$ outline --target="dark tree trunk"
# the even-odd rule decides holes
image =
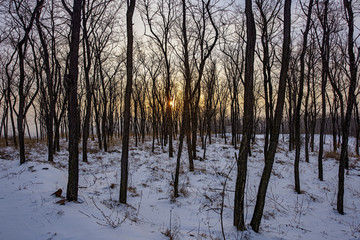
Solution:
[[[302,49],[300,57],[300,71],[299,88],[299,92],[296,109],[295,116],[295,140],[296,148],[294,168],[295,191],[299,194],[301,193],[300,182],[299,166],[300,158],[301,144],[300,131],[301,123],[300,125],[301,119],[300,113],[302,102],[303,93],[305,78],[305,57],[307,49],[308,34],[311,26],[311,17],[313,4],[313,0],[310,0],[309,2],[307,14],[307,18],[305,30],[303,34],[303,42]]]
[[[286,81],[287,76],[290,57],[290,40],[291,12],[291,0],[285,0],[284,11],[284,33],[283,44],[282,59],[280,75],[279,83],[278,96],[274,119],[275,119],[273,131],[271,132],[270,139],[270,145],[265,157],[265,166],[262,175],[258,191],[256,203],[253,216],[250,224],[252,228],[255,232],[259,231],[260,224],[262,217],[264,208],[267,189],[270,178],[275,156],[280,130],[282,120],[284,103],[285,99]]]
[[[315,131],[317,122],[317,110],[316,95],[315,80],[314,71],[311,75],[312,85],[312,104],[311,102],[312,107],[312,111],[310,115],[310,131],[311,139],[310,144],[311,152],[314,152],[314,146],[315,138],[314,140],[315,135]]]
[[[273,124],[274,105],[273,104],[274,100],[273,96],[272,75],[271,66],[273,65],[274,53],[271,42],[273,38],[275,32],[274,27],[275,22],[278,18],[279,13],[281,8],[281,0],[271,1],[260,1],[256,0],[255,3],[258,9],[259,13],[259,18],[258,22],[260,26],[261,36],[262,56],[258,53],[260,60],[262,63],[263,87],[264,89],[265,111],[265,124],[264,147],[264,155],[268,149],[269,143],[269,137]]]
[[[87,5],[83,4],[82,8],[83,20],[82,18],[83,32],[83,57],[85,77],[86,100],[86,108],[85,117],[83,125],[82,138],[83,136],[82,143],[82,148],[83,162],[88,162],[87,153],[88,149],[87,148],[87,143],[89,136],[90,120],[91,116],[92,102],[92,97],[93,85],[90,84],[90,77],[91,59],[91,54],[89,38],[86,18],[85,17],[85,6]]]
[[[12,91],[11,88],[11,80],[12,80],[15,68],[14,66],[11,72],[9,68],[14,59],[16,52],[15,50],[14,52],[10,58],[9,62],[6,64],[5,68],[7,79],[6,94],[5,98],[8,105],[9,110],[10,110],[9,114],[10,116],[10,120],[12,127],[12,137],[15,149],[16,148],[18,148],[18,144],[16,136],[16,132],[15,123],[13,112],[14,112],[14,107],[11,100]]]
[[[179,146],[177,156],[174,184],[174,196],[176,199],[179,195],[178,191],[178,187],[180,171],[180,163],[183,145],[183,142],[185,135],[187,139],[188,152],[189,164],[189,169],[194,169],[191,149],[190,116],[190,95],[191,73],[189,60],[188,41],[187,33],[186,16],[186,1],[182,0],[182,31],[184,58],[184,76],[185,82],[184,101],[182,121],[182,126],[180,130],[179,142]]]
[[[358,102],[355,102],[354,106],[355,110],[356,122],[357,123],[356,128],[356,147],[355,151],[357,156],[360,156],[359,148],[360,142],[360,118],[358,106]]]
[[[244,93],[244,106],[243,129],[243,135],[239,151],[239,156],[237,160],[237,175],[235,191],[234,208],[234,226],[239,230],[244,230],[246,229],[244,217],[245,183],[246,183],[247,167],[247,161],[250,149],[250,142],[252,133],[254,112],[254,58],[256,38],[256,31],[254,17],[252,10],[252,0],[246,0],[245,4],[247,39],[245,63]]]
[[[98,101],[94,95],[93,94],[94,106],[95,120],[96,130],[98,141],[98,145],[100,150],[102,150],[103,149],[101,127],[100,128],[100,123],[99,110],[97,105]]]
[[[337,113],[339,106],[338,107],[338,102],[336,90],[335,91],[333,87],[333,96],[332,103],[331,103],[329,94],[328,93],[326,94],[329,106],[330,113],[332,126],[332,130],[333,146],[333,152],[336,152],[337,150],[337,129],[338,121],[337,123],[338,117],[338,113]],[[330,77],[330,81],[332,82],[332,77]],[[331,83],[332,85],[334,84],[332,83]],[[342,103],[340,104],[342,105]],[[342,108],[344,107],[340,107]]]
[[[167,131],[169,139],[169,157],[172,158],[173,156],[173,128],[172,109],[171,102],[172,100],[170,94],[170,90],[169,90],[167,94],[166,113]],[[169,83],[166,83],[170,85],[170,76],[167,78],[169,79]],[[170,87],[168,88],[170,89]]]
[[[288,142],[288,150],[291,151],[293,150],[294,140],[294,124],[293,119],[294,121],[293,107],[295,100],[294,102],[293,96],[295,92],[294,89],[295,87],[292,86],[293,82],[292,81],[292,76],[288,76],[287,80],[288,80],[288,122],[288,129],[289,133]]]
[[[105,153],[106,152],[108,151],[108,141],[107,137],[108,133],[107,128],[108,130],[107,118],[107,114],[108,100],[106,88],[105,83],[105,79],[103,71],[103,64],[101,58],[101,51],[99,50],[97,50],[96,56],[98,63],[98,69],[101,85],[103,94],[102,98],[103,102],[103,108],[102,117],[101,128],[102,132],[101,137],[102,135],[102,141]]]
[[[182,126],[180,130],[179,143],[179,149],[178,149],[176,165],[174,183],[174,196],[175,198],[179,197],[178,187],[179,183],[180,167],[180,162],[182,153],[183,143],[185,136],[186,136],[188,146],[191,145],[190,140],[191,140],[190,133],[190,111],[189,107],[190,103],[189,97],[190,93],[190,80],[189,78],[186,82],[184,97],[184,107],[182,119]],[[192,156],[191,151],[188,148],[188,154],[189,160]],[[193,165],[188,168],[194,167]]]
[[[309,59],[307,63],[307,69],[308,67],[307,74],[307,93],[305,99],[305,111],[304,116],[305,144],[305,161],[308,162],[309,162],[309,152],[310,132],[310,122],[309,109],[309,105],[310,91],[311,93],[310,86],[310,82],[312,66],[312,54],[313,50],[312,46],[314,45],[311,45],[309,56]]]
[[[133,15],[135,7],[136,0],[127,0],[126,27],[127,25],[127,49],[126,70],[127,78],[125,94],[124,101],[125,101],[124,114],[124,128],[122,144],[121,167],[120,193],[119,199],[120,203],[127,204],[127,196],[128,174],[128,166],[129,144],[129,139],[131,111],[131,96],[132,92],[133,70]]]
[[[45,104],[48,106],[48,112],[45,113],[47,133],[48,149],[48,161],[53,162],[54,149],[53,145],[54,141],[54,126],[55,106],[53,88],[53,77],[51,73],[50,64],[50,58],[49,54],[46,40],[41,27],[40,18],[40,13],[39,11],[36,17],[36,24],[38,31],[43,51],[43,56],[45,68],[47,88],[48,98],[48,103]]]
[[[330,34],[328,24],[328,10],[329,0],[324,0],[324,8],[322,14],[321,19],[323,30],[323,37],[321,47],[320,49],[321,53],[322,68],[321,79],[321,85],[322,107],[322,113],[320,130],[319,152],[318,157],[318,177],[320,181],[323,181],[323,155],[324,139],[326,120],[326,88],[327,80],[329,72],[329,56],[330,40],[329,36]]]
[[[134,111],[133,124],[134,128],[135,142],[135,147],[138,147],[138,119],[137,115],[138,109],[137,111],[138,107],[138,101],[134,98],[133,97],[134,107]],[[135,84],[135,90],[137,87],[135,82]]]
[[[192,141],[191,148],[192,146],[191,152],[192,150],[192,159],[197,159],[197,152],[196,148],[197,142],[198,122],[199,113],[198,115],[199,109],[199,102],[201,93],[200,89],[200,87],[196,93],[195,91],[195,95],[192,96],[193,105],[191,107],[191,122],[192,138],[191,136]],[[190,169],[190,171],[194,171],[194,169]]]
[[[79,53],[80,36],[81,14],[81,5],[83,0],[74,0],[73,8],[71,16],[71,22],[72,30],[71,35],[69,59],[70,59],[69,68],[69,73],[65,79],[67,88],[68,96],[68,115],[69,143],[68,147],[69,155],[69,173],[68,178],[66,199],[69,201],[77,201],[78,197],[78,172],[79,168],[78,159],[79,150],[78,148],[80,133],[80,121],[78,99],[77,89],[78,87],[78,75]]]
[[[25,154],[24,137],[23,122],[24,118],[24,114],[25,96],[23,92],[24,87],[25,75],[24,65],[23,46],[24,43],[18,45],[19,68],[20,69],[19,86],[18,92],[19,96],[19,106],[17,120],[18,135],[20,151],[20,164],[26,163],[25,162]],[[27,38],[26,36],[26,40],[27,42]]]
[[[9,103],[6,100],[6,96],[5,98],[5,103],[3,111],[3,115],[0,128],[0,139],[2,136],[2,130],[4,130],[4,135],[5,145],[8,146],[9,146],[8,139],[8,107]]]
[[[348,158],[347,152],[348,144],[349,132],[351,120],[352,110],[353,106],[356,101],[355,91],[356,87],[357,79],[357,68],[356,61],[354,53],[354,42],[353,38],[354,30],[354,16],[352,8],[352,2],[348,0],[343,0],[345,14],[347,18],[348,30],[348,52],[349,56],[350,78],[350,84],[348,92],[347,108],[344,121],[342,123],[342,142],[340,159],[339,170],[338,194],[337,197],[337,209],[340,214],[344,214],[344,176],[346,162],[346,158]]]
[[[54,152],[55,151],[59,152],[60,150],[60,128],[61,122],[63,118],[66,108],[66,104],[68,100],[67,94],[63,99],[62,108],[61,106],[59,117],[55,116],[54,118],[55,128],[54,148]]]

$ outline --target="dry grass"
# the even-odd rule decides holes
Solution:
[[[354,169],[358,167],[357,166],[356,162],[351,162],[350,164],[349,162],[349,167],[350,169]]]
[[[185,198],[189,197],[190,193],[189,192],[186,188],[185,186],[182,186],[179,191]]]
[[[202,173],[206,173],[207,172],[206,168],[199,168],[195,167],[195,171],[201,172]]]
[[[340,158],[340,154],[336,152],[332,151],[328,151],[330,152],[325,152],[324,154],[324,158],[327,159],[331,158],[334,159],[339,160]]]
[[[136,193],[137,191],[135,187],[129,186],[128,189],[128,191],[132,193]]]
[[[37,140],[36,138],[26,138],[24,139],[25,143],[25,147],[29,146],[32,147],[42,145],[47,143],[47,140],[45,139],[41,140]],[[7,147],[6,142],[4,137],[0,138],[0,147]],[[8,140],[8,146],[13,147],[14,147],[13,137],[9,137]],[[18,145],[18,139],[16,139]]]
[[[276,160],[276,163],[281,165],[285,165],[288,163],[282,160],[278,160],[280,159]]]
[[[354,158],[358,160],[360,160],[360,155],[354,154],[356,153],[350,153],[349,151],[348,155],[349,157]]]
[[[265,220],[275,219],[275,214],[274,213],[269,211],[265,211],[263,216]]]
[[[91,154],[95,154],[99,152],[100,152],[99,148],[89,148],[88,147],[87,152]],[[81,151],[83,150],[81,149],[80,149]]]
[[[279,146],[278,145],[276,152],[286,152],[286,151],[283,147]]]
[[[0,159],[8,160],[12,160],[14,158],[12,156],[5,152],[1,149],[0,150]]]
[[[128,192],[130,193],[131,197],[137,197],[141,195],[137,192],[137,191],[136,187],[134,187],[130,186],[129,188],[128,186]]]

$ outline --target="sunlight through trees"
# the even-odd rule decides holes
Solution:
[[[346,170],[350,168],[349,159],[358,159],[360,150],[359,77],[360,44],[359,40],[360,6],[357,1],[313,0],[248,0],[244,1],[232,0],[126,0],[39,0],[33,1],[9,0],[0,2],[0,139],[5,145],[18,148],[20,165],[30,160],[27,154],[33,140],[47,145],[47,161],[52,162],[61,149],[60,141],[66,141],[68,148],[68,182],[66,196],[67,201],[78,201],[79,173],[79,159],[88,164],[88,153],[95,150],[88,143],[97,143],[96,151],[113,152],[114,145],[121,155],[118,163],[121,176],[118,202],[126,204],[131,178],[132,150],[151,140],[150,152],[156,155],[156,148],[167,154],[169,163],[167,171],[171,172],[171,179],[167,179],[172,189],[172,202],[183,195],[186,174],[198,174],[197,163],[208,159],[207,148],[212,145],[214,138],[219,138],[236,150],[236,179],[227,179],[236,183],[233,199],[233,225],[242,232],[250,226],[257,233],[263,216],[268,187],[279,146],[279,139],[286,142],[289,151],[296,154],[288,160],[293,164],[293,180],[289,180],[297,195],[307,190],[301,183],[302,170],[312,154],[316,154],[318,181],[326,181],[328,176],[324,169],[324,161],[330,153],[339,157],[337,212],[344,214],[345,197],[344,190]],[[260,135],[265,138],[261,151],[264,163],[251,221],[244,215],[249,207],[245,202],[247,194],[248,163]],[[327,135],[332,138],[332,152],[325,149]],[[314,140],[319,133],[319,144],[315,146]],[[349,146],[349,139],[354,139],[354,146]]]

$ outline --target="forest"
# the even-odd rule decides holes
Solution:
[[[98,239],[103,236],[108,239],[209,239],[360,239],[360,92],[358,67],[360,59],[360,2],[356,0],[54,0],[0,0],[0,206],[5,209],[0,215],[7,223],[0,228],[0,239]],[[22,232],[11,227],[23,214],[33,222]],[[72,228],[84,218],[81,231]],[[16,207],[29,204],[28,208],[12,212]],[[26,203],[19,199],[30,196]],[[40,226],[47,226],[50,230],[41,230]],[[40,211],[32,218],[31,211]],[[318,216],[325,219],[317,223]]]

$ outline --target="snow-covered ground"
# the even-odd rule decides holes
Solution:
[[[0,148],[0,240],[31,240],[52,239],[67,240],[125,239],[169,239],[169,234],[176,239],[223,239],[221,224],[221,204],[224,200],[223,226],[226,239],[360,239],[360,160],[354,157],[350,158],[350,169],[346,172],[345,187],[345,215],[338,214],[336,210],[338,163],[335,159],[324,159],[324,181],[320,182],[317,178],[317,153],[311,153],[310,163],[300,162],[301,187],[304,193],[299,195],[294,192],[293,175],[294,152],[287,152],[286,136],[284,144],[281,138],[269,186],[260,234],[249,230],[239,233],[232,225],[234,190],[236,175],[236,170],[233,146],[225,145],[223,139],[213,139],[215,143],[208,147],[205,161],[195,160],[195,172],[189,173],[185,150],[183,156],[180,181],[181,195],[177,200],[172,199],[172,183],[175,167],[176,158],[171,158],[158,147],[151,154],[151,141],[146,142],[130,149],[130,163],[128,205],[118,205],[120,174],[120,143],[113,146],[108,153],[93,151],[89,154],[89,164],[80,163],[79,203],[67,202],[63,205],[55,203],[62,199],[50,194],[61,188],[65,197],[67,178],[67,152],[64,150],[56,155],[54,165],[46,162],[47,157],[46,146],[42,144],[34,145],[28,153],[28,162],[20,166],[17,153],[12,147]],[[263,167],[262,136],[258,136],[248,163],[248,174],[246,192],[246,224],[250,222],[256,198],[257,190]],[[326,137],[326,151],[329,151],[331,138]],[[199,156],[203,155],[199,146]],[[94,142],[92,149],[97,149]]]

